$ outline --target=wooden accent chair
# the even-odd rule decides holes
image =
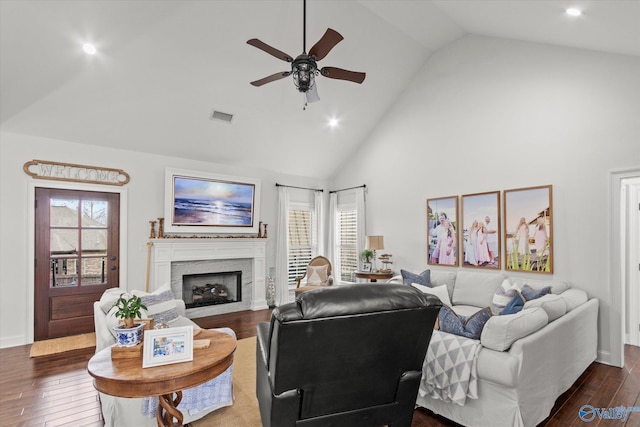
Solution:
[[[309,263],[306,271],[304,275],[295,279],[297,284],[294,294],[298,295],[304,292],[313,290],[332,285],[333,283],[333,277],[331,276],[332,268],[330,261],[325,256],[315,256]],[[326,266],[326,271],[324,267],[324,266]]]

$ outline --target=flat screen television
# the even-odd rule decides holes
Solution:
[[[260,180],[249,178],[167,168],[165,182],[165,231],[171,233],[258,233],[259,204],[260,194]]]

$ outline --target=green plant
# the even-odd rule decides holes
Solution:
[[[361,260],[365,262],[371,262],[371,258],[373,258],[374,254],[372,250],[366,249],[361,253]]]
[[[134,325],[134,318],[141,318],[141,309],[148,309],[142,302],[141,298],[134,295],[127,299],[123,296],[126,294],[121,294],[114,304],[117,309],[115,316],[124,320],[125,328],[132,328]]]

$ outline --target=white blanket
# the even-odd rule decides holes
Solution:
[[[423,373],[419,392],[422,397],[428,395],[432,398],[455,403],[463,407],[467,397],[477,400],[477,357],[481,348],[480,341],[434,330],[423,366]]]

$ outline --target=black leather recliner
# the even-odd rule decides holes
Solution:
[[[298,295],[295,302],[286,304],[274,309],[270,323],[265,322],[257,325],[257,395],[263,427],[311,426],[316,427],[345,426],[410,426],[421,376],[424,359],[441,303],[437,297],[425,294],[410,286],[391,284],[355,284],[328,287]]]

